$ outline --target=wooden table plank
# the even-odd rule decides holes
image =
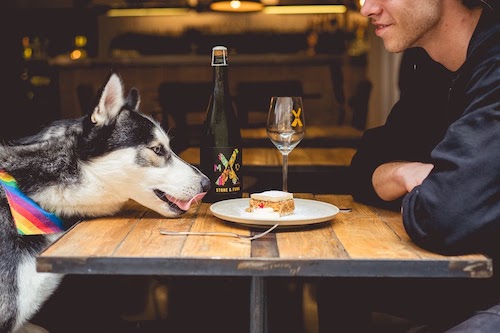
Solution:
[[[317,200],[329,203],[334,205],[340,209],[352,209],[353,205],[354,205],[354,201],[350,195],[341,195],[321,194],[317,194],[313,197]],[[362,207],[357,210],[362,211]],[[333,187],[336,184],[332,184]]]
[[[277,244],[276,237],[275,233],[270,233],[263,236],[252,241],[251,248],[251,258],[280,258],[280,252]],[[262,229],[258,229],[252,232],[254,235],[263,231]]]
[[[181,254],[187,257],[217,257],[221,258],[230,257],[244,257],[249,258],[251,250],[251,241],[234,237],[206,236],[188,236]],[[212,215],[209,211],[210,204],[202,204],[198,214],[199,216],[191,231],[196,232],[230,232],[250,235],[249,231],[243,229],[237,225],[225,222]]]
[[[289,168],[298,167],[348,167],[356,151],[354,148],[306,148],[296,147],[289,155]],[[243,165],[246,167],[280,167],[282,164],[282,156],[276,148],[243,148]],[[191,147],[178,154],[183,160],[191,164],[198,166],[200,161],[198,147]]]
[[[341,207],[351,207],[352,211],[338,214],[333,224],[333,228],[335,233],[350,256],[358,259],[371,257],[376,258],[401,259],[417,259],[421,257],[414,250],[414,248],[408,247],[409,239],[404,242],[399,236],[381,217],[381,213],[392,215],[390,211],[381,211],[377,212],[370,207],[365,205],[361,205],[353,201],[351,196],[336,196],[336,203]],[[328,200],[329,196],[322,196],[318,195],[318,199]]]
[[[142,257],[149,257],[162,256],[167,253],[172,256],[180,255],[185,242],[185,237],[182,236],[170,237],[160,235],[159,230],[163,228],[173,231],[182,231],[189,230],[195,219],[198,206],[193,205],[191,210],[179,218],[166,218],[154,212],[150,211],[143,217],[138,225],[134,228],[116,251],[115,256]]]
[[[364,131],[362,131],[350,126],[333,126],[307,125],[306,130],[305,139],[314,139],[323,138],[338,139],[342,140],[347,139],[360,139]],[[269,140],[266,129],[265,127],[259,127],[257,128],[241,128],[241,134],[242,138],[247,139],[267,139]]]
[[[347,167],[350,165],[352,158],[357,151],[353,148],[304,148],[296,147],[289,155],[289,166],[317,166],[336,167],[334,166]]]
[[[295,231],[281,232],[277,232],[276,236],[280,252],[280,257],[283,258],[306,259],[306,258],[311,259],[315,258],[320,259],[332,259],[349,258],[345,250],[333,231],[328,222],[318,225],[318,226]],[[330,246],[318,246],[318,244],[330,244]]]
[[[128,210],[121,213],[120,216],[112,217],[99,218],[92,220],[81,222],[76,225],[55,243],[58,245],[46,249],[45,254],[50,255],[63,257],[74,256],[78,257],[113,256],[115,252],[123,241],[135,226],[139,224],[139,218],[146,213],[146,207],[139,211],[133,210]]]
[[[443,257],[440,255],[420,248],[412,242],[409,236],[406,232],[403,224],[401,220],[401,212],[383,210],[383,209],[373,207],[373,210],[378,213],[380,217],[385,223],[389,225],[392,230],[410,247],[421,257],[424,252],[426,258],[434,258],[436,259]],[[464,260],[477,258],[477,255],[466,255],[456,256],[456,258],[460,260]]]
[[[317,139],[328,138],[338,140],[360,140],[364,132],[351,126],[307,126],[306,131],[305,139]]]
[[[308,227],[291,228],[283,232],[277,232],[276,236],[280,252],[280,258],[347,258],[345,250],[339,242],[334,242],[331,247],[326,247],[318,246],[318,244],[328,244],[336,237],[328,222]],[[300,198],[304,199],[315,200],[315,196],[309,193],[294,193],[294,198]]]
[[[361,217],[357,218],[354,224],[349,216],[341,214],[335,221],[333,227],[335,233],[349,254],[351,258],[360,259],[374,258],[394,260],[409,259],[417,259],[419,258],[414,252],[407,248],[403,242],[400,242],[396,234],[382,222],[369,217]],[[353,213],[343,213],[347,215]]]
[[[401,213],[374,207],[364,205],[354,202],[350,195],[336,195],[334,196],[326,194],[327,195],[318,194],[320,195],[315,195],[316,199],[333,204],[340,208],[356,207],[352,213],[354,213],[352,219],[356,220],[360,216],[373,216],[373,213],[390,228],[405,245],[406,251],[410,251],[414,252],[415,256],[411,255],[411,257],[426,259],[442,259],[443,257],[438,254],[430,252],[419,247],[412,242],[405,230],[401,220]],[[477,259],[478,255],[472,255],[456,256],[457,260]],[[349,214],[344,218],[348,220]],[[345,224],[348,225],[349,221]]]
[[[306,134],[300,145],[311,147],[354,147],[358,144],[364,132],[351,126],[332,126],[308,125],[306,129]],[[268,146],[272,145],[267,135],[266,128],[264,127],[259,127],[255,128],[242,128],[241,131],[242,138],[246,146],[250,147],[263,146]]]
[[[272,148],[243,148],[243,165],[245,166],[249,165],[254,166],[279,166],[281,162],[281,156],[277,150]],[[185,161],[193,165],[199,166],[200,158],[199,147],[190,147],[180,153],[179,156],[181,158]]]

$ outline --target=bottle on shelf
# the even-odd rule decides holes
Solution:
[[[228,73],[227,48],[223,46],[215,46],[212,50],[213,84],[213,90],[210,97],[200,143],[200,170],[211,179],[211,188],[202,201],[206,202],[215,202],[228,199],[238,198],[242,196],[242,142],[239,124],[229,89]]]

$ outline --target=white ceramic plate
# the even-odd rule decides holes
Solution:
[[[241,223],[248,225],[265,226],[271,226],[279,222],[281,226],[297,226],[325,222],[330,220],[339,212],[339,208],[331,204],[319,201],[294,198],[295,208],[294,213],[292,214],[276,218],[272,217],[259,216],[245,211],[246,208],[249,207],[249,198],[240,198],[221,201],[215,203],[210,206],[210,210],[214,216],[227,221]]]

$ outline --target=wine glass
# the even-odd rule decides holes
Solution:
[[[303,105],[301,97],[279,97],[275,96],[271,98],[267,124],[267,133],[270,140],[275,145],[282,155],[283,159],[282,169],[283,183],[283,191],[288,192],[287,178],[288,176],[288,154],[298,145],[305,135],[305,123]]]

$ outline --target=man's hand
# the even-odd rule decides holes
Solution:
[[[416,186],[420,185],[429,174],[435,165],[417,162],[392,162],[390,163],[382,164],[375,170],[372,176],[372,182],[375,190],[381,199],[388,201],[394,200],[404,195],[412,190]]]

